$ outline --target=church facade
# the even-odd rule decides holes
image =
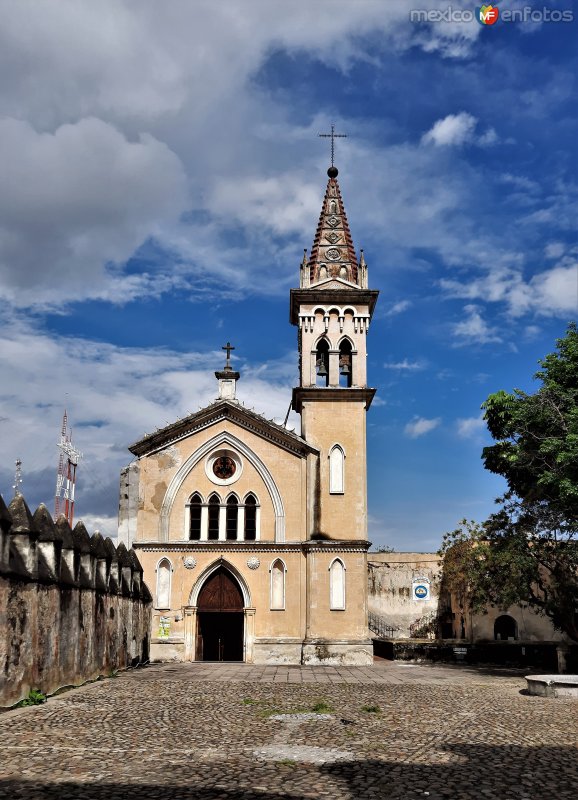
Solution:
[[[367,554],[366,415],[375,392],[367,384],[366,339],[378,292],[369,289],[363,251],[355,253],[335,169],[331,167],[318,225],[310,255],[305,254],[300,269],[300,287],[290,292],[290,320],[298,331],[299,385],[293,389],[292,407],[301,417],[301,436],[247,409],[235,397],[239,375],[231,365],[229,347],[224,368],[216,373],[219,397],[209,406],[139,440],[129,448],[135,459],[121,474],[119,539],[136,550],[154,599],[151,657],[158,660],[244,661],[259,664],[369,664],[373,659],[367,619]]]

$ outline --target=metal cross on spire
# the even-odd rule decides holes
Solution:
[[[335,146],[334,142],[335,138],[347,138],[347,134],[341,134],[335,133],[334,124],[331,124],[331,133],[321,133],[317,135],[321,138],[331,138],[331,167],[335,166],[334,165],[334,154]]]
[[[230,352],[236,348],[229,343],[231,342],[227,342],[226,346],[223,346],[222,349],[226,351],[226,364],[225,368],[228,369],[232,368],[231,367],[230,362]]]

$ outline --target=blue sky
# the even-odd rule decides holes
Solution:
[[[532,373],[577,312],[576,223],[576,23],[411,23],[411,9],[446,9],[444,2],[251,2],[59,2],[5,3],[0,39],[0,143],[4,157],[0,206],[1,441],[0,492],[10,499],[15,458],[23,459],[23,490],[31,506],[53,503],[59,427],[64,405],[68,407],[75,443],[84,454],[79,470],[77,510],[91,528],[115,534],[119,468],[129,461],[129,443],[213,400],[223,342],[234,342],[241,400],[273,419],[284,418],[297,373],[296,332],[288,323],[288,291],[296,285],[303,247],[311,247],[326,181],[328,145],[316,137],[333,123],[349,137],[336,143],[339,178],[356,250],[364,248],[371,286],[381,292],[369,339],[369,377],[379,394],[368,416],[370,539],[403,550],[432,550],[461,517],[484,519],[505,483],[482,469],[480,453],[487,440],[479,405],[498,388],[535,390]],[[570,4],[546,3],[548,9],[572,9]],[[453,9],[474,10],[468,3],[451,2]]]

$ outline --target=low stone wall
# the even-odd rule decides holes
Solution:
[[[412,640],[374,640],[374,655],[392,660],[413,661],[427,661],[447,663],[484,664],[511,667],[532,667],[556,671],[558,664],[558,644],[554,642],[535,643],[514,642],[482,642],[472,643],[461,640],[426,641]],[[578,653],[578,648],[571,648]]]
[[[64,686],[75,685],[148,660],[151,613],[151,596],[143,580],[143,570],[134,551],[96,534],[90,537],[81,521],[72,530],[63,515],[55,523],[44,504],[32,515],[22,496],[16,496],[8,508],[0,496],[0,706],[10,706],[27,696],[32,688],[49,694]]]

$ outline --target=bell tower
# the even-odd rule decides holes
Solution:
[[[319,450],[320,456],[310,487],[309,522],[309,538],[354,541],[367,540],[366,457],[366,414],[376,390],[367,386],[366,339],[379,291],[368,289],[367,268],[362,251],[356,256],[337,177],[338,169],[332,165],[328,170],[328,182],[310,255],[305,251],[300,270],[300,288],[290,291],[290,320],[298,329],[300,383],[293,391],[292,408],[302,416],[302,437]]]

